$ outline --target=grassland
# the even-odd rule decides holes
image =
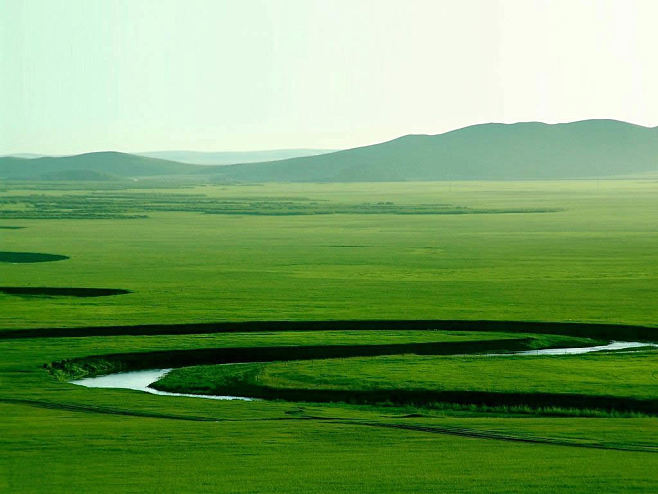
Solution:
[[[40,194],[12,195],[0,200],[0,206],[3,217],[22,219],[42,218],[55,219],[126,219],[145,218],[149,212],[189,212],[206,214],[275,216],[354,214],[437,215],[547,213],[560,211],[559,209],[541,208],[473,208],[449,204],[434,203],[426,204],[397,204],[391,201],[344,203],[325,200],[314,200],[303,197],[260,197],[256,196],[236,197],[210,197],[201,193],[190,193],[164,194],[160,192],[142,193],[96,191],[84,194],[68,194],[54,195]]]
[[[589,490],[651,492],[656,482],[646,476],[656,467],[653,454],[527,444],[460,437],[319,421],[291,421],[243,420],[219,424],[74,413],[67,411],[35,409],[29,412],[31,427],[25,428],[25,406],[3,405],[2,437],[5,444],[12,447],[12,455],[4,458],[4,490],[11,492],[75,491],[82,492],[334,492],[342,490],[365,492],[526,492],[531,489],[537,492],[583,492]],[[233,409],[234,413],[244,417],[245,411]]]
[[[470,366],[475,357],[444,356],[457,350],[504,349],[591,344],[584,336],[657,340],[655,293],[658,286],[658,241],[654,221],[658,208],[658,181],[435,183],[213,186],[186,186],[95,184],[95,188],[123,205],[118,217],[100,217],[105,206],[88,207],[100,214],[81,218],[60,207],[73,196],[88,197],[89,192],[72,183],[2,184],[2,200],[18,196],[27,211],[26,196],[51,196],[59,209],[17,217],[0,216],[0,231],[2,252],[46,252],[70,257],[56,262],[0,264],[0,283],[6,287],[83,289],[99,287],[131,291],[117,296],[89,297],[0,294],[0,491],[13,492],[417,492],[421,491],[466,492],[654,492],[658,487],[658,418],[630,413],[555,417],[540,410],[470,407],[327,403],[278,401],[229,402],[158,396],[127,390],[89,389],[67,383],[70,377],[158,364],[269,355],[281,360],[306,352],[305,363],[271,363],[262,368],[307,368],[304,386],[321,385],[344,370],[343,380],[387,386],[432,385],[439,377],[456,390],[558,389],[567,373],[574,374],[571,392],[598,395],[601,388],[592,383],[618,369],[630,382],[606,380],[619,398],[655,399],[655,385],[646,375],[655,365],[654,353],[544,359],[505,357]],[[530,325],[471,323],[466,328],[386,327],[385,321],[369,332],[330,321],[396,319],[584,322],[623,326],[562,326]],[[308,214],[270,214],[274,203],[289,204],[348,205],[350,210]],[[245,203],[257,214],[216,214],[190,210],[200,194],[211,204]],[[329,348],[334,352],[361,352],[359,359],[312,359]],[[363,204],[394,203],[390,211],[363,214]],[[465,208],[473,214],[441,214],[437,207]],[[155,197],[190,209],[159,209]],[[438,209],[427,214],[407,214],[429,205]],[[303,330],[304,321],[329,321]],[[280,321],[281,326],[259,326],[258,321]],[[241,320],[246,326],[212,325]]]
[[[1,295],[0,328],[206,322],[226,320],[399,319],[468,319],[621,322],[632,324],[656,324],[655,290],[658,273],[658,240],[653,219],[658,211],[657,182],[466,183],[281,185],[185,188],[159,191],[163,194],[205,193],[208,197],[304,197],[336,203],[452,204],[473,208],[561,208],[562,212],[550,213],[442,215],[355,214],[275,216],[160,212],[141,219],[41,219],[5,220],[10,225],[26,228],[1,232],[2,250],[17,252],[46,252],[70,256],[70,260],[39,264],[0,264],[0,276],[5,286],[98,287],[132,290],[133,294],[83,301],[73,298],[32,301]],[[26,194],[26,190],[12,190],[3,195]],[[58,189],[37,193],[62,194]]]
[[[355,488],[369,492],[412,492],[435,489],[459,491],[525,491],[587,490],[596,485],[609,491],[632,489],[649,492],[657,483],[651,472],[656,463],[655,446],[658,442],[656,418],[553,418],[521,413],[459,409],[422,409],[412,406],[365,407],[361,406],[260,401],[236,403],[155,396],[124,390],[90,389],[68,384],[63,376],[43,367],[43,363],[121,352],[136,352],[146,356],[161,352],[185,350],[288,347],[291,352],[316,345],[367,346],[376,344],[481,343],[491,339],[518,341],[519,333],[396,331],[286,331],[181,335],[0,339],[0,406],[4,418],[0,425],[0,443],[9,454],[3,455],[0,486],[9,492],[66,492],[72,489],[90,492],[198,492],[212,490],[231,492],[275,491],[298,492],[325,492]],[[555,344],[553,337],[538,336],[540,345]],[[323,365],[330,361],[314,360],[312,365]],[[575,343],[562,338],[561,344]],[[484,466],[495,464],[496,470]]]
[[[195,366],[174,370],[156,383],[153,387],[163,391],[203,394],[234,395],[241,392],[254,397],[303,401],[340,401],[366,403],[430,404],[448,401],[468,404],[564,406],[645,412],[658,415],[658,381],[656,377],[658,366],[658,351],[561,356],[517,356],[499,357],[477,356],[432,356],[404,355],[248,364],[236,366],[227,365]]]

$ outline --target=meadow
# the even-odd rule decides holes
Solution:
[[[68,383],[73,378],[141,368],[247,362],[239,366],[191,367],[172,372],[165,380],[178,377],[177,390],[230,381],[235,390],[248,390],[250,385],[309,390],[414,390],[615,397],[621,403],[656,402],[656,352],[590,354],[565,357],[479,357],[473,354],[559,346],[588,346],[612,339],[658,341],[656,294],[658,287],[658,181],[648,180],[224,185],[145,181],[141,183],[4,183],[0,198],[0,362],[0,492],[420,492],[651,492],[658,489],[658,422],[653,409],[571,403],[565,408],[526,402],[431,401],[322,399],[312,395],[243,402],[157,396],[130,390],[85,388]]]
[[[446,204],[477,209],[562,209],[553,213],[473,214],[402,214],[234,215],[133,210],[129,213],[149,217],[130,219],[3,219],[0,224],[25,228],[1,231],[2,251],[43,253],[70,256],[69,260],[34,264],[0,263],[1,286],[107,288],[131,290],[131,294],[80,300],[73,298],[29,299],[1,294],[0,328],[9,328],[205,322],[236,320],[392,319],[470,319],[607,322],[653,325],[656,318],[654,283],[658,274],[658,238],[655,224],[658,182],[650,181],[601,181],[597,182],[411,183],[383,184],[290,184],[251,186],[212,186],[159,189],[159,194],[204,194],[209,198],[251,197],[287,200],[299,196],[332,203],[351,204],[390,202],[401,205]],[[44,190],[6,190],[2,196],[37,194],[63,195],[62,190]],[[144,192],[123,190],[125,196]]]
[[[154,384],[155,389],[173,392],[220,395],[235,395],[240,393],[260,398],[323,402],[341,401],[355,403],[389,403],[423,405],[445,402],[476,404],[557,407],[589,408],[604,407],[615,410],[643,412],[658,416],[658,351],[635,351],[630,353],[598,352],[588,355],[550,356],[511,356],[467,355],[451,356],[403,355],[278,362],[263,364],[193,366],[176,369]]]

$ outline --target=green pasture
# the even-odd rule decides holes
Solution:
[[[1,286],[114,288],[133,291],[126,295],[80,299],[73,297],[31,298],[0,294],[0,328],[115,325],[238,320],[389,319],[474,319],[623,322],[651,325],[656,321],[655,295],[658,284],[658,238],[655,219],[658,212],[658,181],[575,181],[563,182],[340,184],[271,184],[259,186],[212,186],[155,190],[160,196],[202,194],[209,199],[246,198],[250,200],[304,198],[320,202],[351,204],[390,202],[401,205],[447,204],[473,208],[558,208],[559,212],[492,214],[349,214],[249,215],[167,211],[149,212],[134,207],[129,213],[149,217],[132,219],[1,219],[1,225],[26,227],[0,233],[1,251],[36,252],[70,256],[69,260],[34,264],[0,263]],[[37,190],[7,190],[6,195],[92,194],[83,191]],[[113,193],[141,195],[144,191],[122,190]]]
[[[301,492],[527,492],[531,490],[538,492],[650,492],[656,488],[655,476],[656,454],[518,443],[317,421],[257,421],[239,420],[227,423],[196,423],[161,419],[85,414],[56,410],[30,409],[23,406],[0,405],[4,416],[0,426],[2,442],[12,452],[0,461],[0,488],[8,492],[150,492]]]
[[[447,356],[405,355],[244,364],[239,366],[229,365],[194,366],[175,370],[157,382],[155,387],[164,391],[210,394],[235,394],[239,389],[248,390],[249,396],[278,397],[286,398],[293,392],[302,399],[307,394],[309,401],[355,400],[361,395],[366,403],[370,395],[377,397],[405,397],[401,393],[412,392],[412,399],[426,394],[431,397],[434,391],[439,398],[442,392],[467,392],[510,393],[530,396],[534,393],[548,393],[559,397],[563,395],[582,395],[615,398],[633,398],[653,403],[652,407],[658,414],[658,352],[651,350],[627,352],[608,352],[579,355],[553,356],[494,356],[480,355]]]
[[[559,418],[472,409],[425,409],[412,406],[373,406],[338,404],[292,403],[285,401],[220,402],[209,400],[148,395],[138,391],[85,388],[67,383],[64,375],[53,375],[42,363],[110,354],[178,350],[284,347],[297,351],[311,345],[364,346],[378,344],[434,343],[441,344],[468,343],[476,346],[490,340],[516,341],[529,335],[521,333],[421,331],[309,331],[61,338],[6,338],[0,341],[3,360],[0,364],[0,447],[7,452],[0,461],[0,489],[10,492],[206,492],[252,492],[256,491],[321,492],[356,489],[368,492],[412,492],[434,490],[462,492],[585,491],[592,490],[650,492],[658,483],[655,472],[657,436],[656,418]],[[587,344],[586,340],[547,335],[532,336],[535,346]],[[309,361],[310,366],[325,366],[359,359]],[[356,365],[345,372],[357,375],[361,370]]]
[[[103,368],[103,356],[133,354],[144,355],[136,361],[146,360],[156,352],[170,351],[185,351],[278,348],[289,349],[291,355],[305,347],[334,346],[347,349],[361,347],[367,352],[378,352],[376,345],[402,346],[405,352],[408,344],[441,345],[462,344],[471,345],[473,350],[489,341],[509,341],[512,347],[517,340],[530,339],[525,348],[567,345],[587,345],[588,339],[547,335],[528,335],[519,333],[423,331],[302,331],[288,332],[275,332],[231,333],[153,336],[121,336],[103,337],[0,339],[0,354],[4,357],[0,363],[0,399],[44,400],[50,403],[62,402],[78,405],[90,404],[108,406],[118,402],[114,391],[106,390],[88,389],[68,384],[67,380],[95,372],[75,363],[85,360],[101,361],[99,373],[114,371],[111,361]],[[127,392],[138,410],[142,403],[152,397],[136,392]],[[159,412],[171,411],[172,401],[157,398],[150,403],[160,405]],[[187,400],[193,407],[185,413],[193,413],[194,407],[208,406],[205,400]],[[71,360],[71,365],[58,372],[50,364]],[[126,395],[126,391],[119,391],[119,396]],[[118,403],[127,404],[123,398]],[[464,351],[462,346],[457,351]]]
[[[614,181],[193,185],[148,181],[133,183],[0,183],[0,340],[0,492],[137,492],[655,492],[658,488],[658,418],[650,413],[581,408],[562,410],[528,406],[486,406],[447,401],[429,403],[297,399],[225,401],[153,395],[131,390],[86,388],[67,382],[81,376],[183,362],[204,364],[249,357],[251,364],[194,367],[173,371],[165,380],[182,379],[176,386],[217,385],[218,374],[254,370],[233,381],[236,391],[247,391],[245,377],[282,390],[285,386],[310,390],[437,389],[466,392],[571,394],[588,398],[609,395],[621,400],[656,400],[656,351],[557,357],[483,357],[474,353],[560,346],[584,346],[640,334],[644,340],[658,341],[656,298],[658,287],[658,181]],[[200,324],[232,321],[328,321],[322,326],[282,326],[272,330]],[[479,320],[462,331],[441,327],[419,330],[386,320]],[[619,324],[609,328],[578,326],[520,326],[518,320]],[[383,320],[375,331],[343,326],[348,320]],[[347,358],[318,358],[343,352]],[[485,321],[512,321],[494,327]],[[626,325],[646,325],[641,333]]]

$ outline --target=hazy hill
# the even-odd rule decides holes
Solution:
[[[78,170],[60,170],[42,174],[38,176],[38,180],[61,181],[95,181],[93,182],[110,181],[125,180],[125,178],[110,174],[94,170],[80,169]]]
[[[182,175],[194,176],[216,182],[263,182],[267,181],[298,182],[312,181],[325,182],[441,180],[555,179],[623,176],[633,175],[651,177],[658,173],[658,128],[649,128],[612,120],[588,120],[579,122],[552,125],[540,123],[486,124],[472,126],[439,135],[410,135],[379,144],[319,155],[256,163],[215,166],[204,166],[115,152],[91,153],[67,157],[46,157],[31,159],[11,157],[0,158],[0,179],[52,179],[56,177],[74,177],[78,180],[117,176],[125,178]]]
[[[159,151],[139,153],[134,154],[142,156],[175,161],[183,163],[206,165],[222,165],[244,163],[274,161],[291,158],[299,157],[312,156],[333,152],[336,150],[306,149],[281,149],[279,150],[245,151],[243,152],[215,152],[183,151]]]
[[[658,171],[658,128],[649,128],[612,120],[587,120],[565,124],[522,123],[512,124],[485,124],[472,126],[439,135],[410,135],[379,144],[311,157],[298,158],[275,162],[226,166],[215,169],[216,178],[243,181],[378,181],[425,180],[549,179],[616,176]]]
[[[12,157],[16,158],[33,159],[42,157],[46,157],[47,155],[32,153],[14,153],[16,154],[11,154],[0,156],[1,157]]]
[[[132,177],[139,177],[190,174],[197,173],[198,166],[116,152],[97,152],[65,157],[46,157],[30,159],[26,159],[11,157],[0,158],[0,178],[24,180],[32,180],[51,179],[58,176],[75,176],[78,181],[84,177],[98,177],[101,173],[107,180],[107,176]]]

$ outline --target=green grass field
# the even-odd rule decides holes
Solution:
[[[597,397],[602,402],[624,404],[626,397],[636,400],[653,414],[658,415],[658,351],[635,351],[630,353],[595,353],[587,355],[555,356],[446,356],[404,355],[279,362],[263,364],[193,366],[175,370],[157,382],[155,388],[166,391],[222,395],[233,395],[245,390],[249,396],[317,401],[361,401],[366,403],[381,400],[416,403],[420,400],[430,404],[451,393],[460,394],[461,400],[478,399],[483,394],[498,396],[502,403],[510,394],[527,403],[540,393],[554,400],[550,405],[559,406],[575,395],[583,402],[583,396]]]
[[[204,193],[209,197],[301,197],[344,203],[392,201],[397,204],[447,203],[476,208],[564,208],[556,213],[440,215],[354,214],[279,216],[206,214],[173,212],[149,213],[149,218],[125,220],[14,219],[1,221],[8,226],[25,226],[20,230],[1,230],[2,251],[50,253],[71,256],[70,260],[35,264],[0,264],[2,286],[43,286],[129,289],[134,294],[93,299],[57,298],[39,300],[1,295],[0,328],[100,325],[231,320],[394,319],[476,319],[621,322],[652,325],[656,322],[655,281],[658,274],[658,240],[653,219],[658,211],[657,182],[590,182],[466,183],[279,185],[187,188],[171,190],[172,194]]]
[[[260,386],[347,390],[381,389],[612,396],[620,400],[657,400],[655,351],[558,357],[498,357],[456,356],[480,351],[590,345],[609,339],[658,341],[656,294],[658,290],[658,181],[620,181],[300,184],[180,186],[149,182],[140,190],[129,184],[96,184],[94,192],[72,183],[1,184],[0,249],[10,261],[0,263],[0,401],[0,492],[655,492],[658,488],[658,419],[650,410],[618,412],[569,404],[570,410],[508,403],[486,406],[442,400],[430,403],[383,400],[327,403],[313,396],[243,402],[160,396],[130,390],[85,388],[68,383],[69,378],[176,363],[190,365],[244,360],[274,363],[175,370],[188,390],[228,369],[254,369]],[[375,329],[346,328],[342,322],[304,328],[303,321],[420,320],[511,321],[495,327],[476,322],[460,331],[383,322]],[[298,321],[265,330],[257,325],[237,329],[201,324],[233,321]],[[19,252],[68,256],[55,262],[11,262]],[[515,326],[524,321],[619,324],[607,330],[598,326]],[[106,295],[109,288],[129,293]],[[244,379],[232,383],[247,390]],[[129,326],[191,324],[187,326]]]

